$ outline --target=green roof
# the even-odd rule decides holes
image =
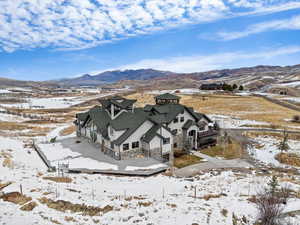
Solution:
[[[182,128],[182,129],[186,129],[186,130],[190,128],[192,125],[196,125],[197,124],[193,121],[189,119],[189,120],[186,121]]]
[[[142,140],[146,142],[147,143],[148,143],[156,136],[157,136],[162,139],[164,139],[164,137],[158,133],[157,132],[159,129],[163,127],[164,128],[170,132],[171,134],[171,131],[166,127],[164,127],[160,125],[157,124],[153,126],[152,125],[151,129],[148,130],[142,138]]]
[[[168,128],[162,125],[172,122],[178,115],[186,110],[194,117],[197,122],[204,117],[210,122],[211,120],[203,114],[197,113],[193,109],[180,104],[152,105],[148,105],[143,108],[134,108],[133,113],[131,110],[126,112],[122,112],[118,117],[112,120],[111,117],[105,107],[111,104],[119,104],[126,108],[132,104],[137,100],[131,100],[125,99],[119,96],[112,97],[114,98],[101,101],[103,107],[97,106],[94,107],[87,112],[75,114],[79,120],[84,121],[83,126],[92,119],[97,128],[98,132],[100,132],[104,138],[109,139],[108,132],[108,126],[112,126],[113,129],[118,131],[125,130],[125,132],[117,139],[113,143],[117,145],[121,145],[130,136],[146,121],[148,120],[154,123],[151,129],[146,132],[143,138],[144,141],[149,142],[156,136],[160,135],[156,132],[159,128],[163,127],[171,132]],[[194,124],[197,124],[193,120],[187,120],[183,127],[187,129]],[[163,96],[170,96],[178,98],[179,97],[169,94],[162,95]]]
[[[126,108],[133,105],[136,101],[137,100],[130,99],[126,99],[120,96],[113,96],[112,98],[106,99],[101,99],[100,102],[104,108],[106,108],[110,106],[112,104],[113,104],[123,109],[127,109]]]
[[[160,99],[173,100],[177,100],[181,98],[175,95],[173,95],[169,93],[166,93],[161,95],[155,96],[155,99]]]

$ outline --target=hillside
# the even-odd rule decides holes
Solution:
[[[58,85],[57,83],[53,82],[40,82],[30,81],[26,81],[11,79],[0,77],[0,88],[13,87],[37,87],[35,88],[42,87],[57,87]]]
[[[166,89],[188,87],[192,88],[199,87],[202,83],[219,82],[236,83],[239,85],[244,85],[248,90],[265,91],[270,91],[270,92],[283,90],[287,90],[292,93],[296,92],[300,95],[300,65],[293,66],[287,66],[283,67],[279,66],[261,66],[249,67],[234,69],[230,69],[216,70],[204,72],[176,74],[175,73],[164,76],[157,76],[151,80],[135,80],[125,79],[113,84],[106,86],[119,87],[127,85],[145,89],[157,88]]]
[[[123,80],[149,80],[157,78],[164,77],[169,75],[174,74],[174,73],[166,71],[161,71],[150,69],[141,69],[137,70],[128,70],[120,71],[122,70],[109,71],[103,72],[95,75],[85,74],[79,77],[74,78],[70,79],[65,79],[58,81],[57,81],[60,85],[71,86],[96,85],[101,85],[109,83],[114,83]]]

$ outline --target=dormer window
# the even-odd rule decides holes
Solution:
[[[174,123],[178,123],[178,117],[177,116],[174,120]]]

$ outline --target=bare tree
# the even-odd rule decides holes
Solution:
[[[271,180],[268,184],[268,187],[259,191],[255,197],[255,201],[254,202],[258,211],[258,220],[259,224],[264,225],[280,225],[281,223],[279,219],[286,205],[288,200],[290,197],[290,190],[288,187],[284,187],[278,188],[277,178],[273,176]]]

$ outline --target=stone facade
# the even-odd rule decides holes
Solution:
[[[121,154],[120,159],[123,160],[129,159],[142,157],[146,157],[147,155],[147,153],[141,148],[134,150],[124,151],[119,154]]]

